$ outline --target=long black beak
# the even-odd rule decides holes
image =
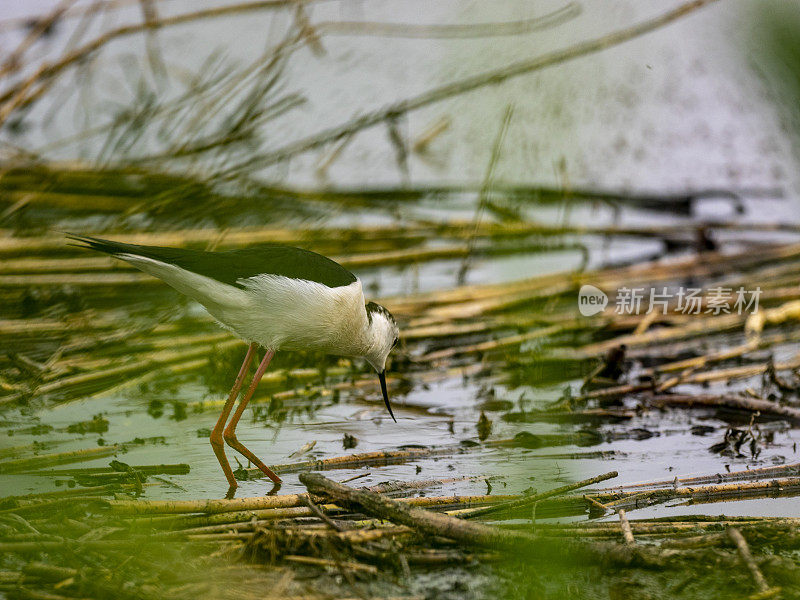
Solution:
[[[395,418],[389,401],[386,383],[385,374],[385,370],[378,373],[379,378],[384,401],[390,415],[395,422],[397,422]]]

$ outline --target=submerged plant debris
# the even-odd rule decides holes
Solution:
[[[506,69],[454,84],[281,147],[266,125],[304,105],[304,96],[284,83],[289,56],[301,50],[325,54],[325,34],[397,34],[391,24],[326,22],[312,27],[305,3],[293,3],[288,35],[247,66],[211,54],[200,73],[180,77],[180,91],[161,95],[169,75],[158,45],[161,29],[224,15],[287,8],[281,3],[245,3],[160,19],[153,2],[141,2],[143,22],[78,45],[43,69],[25,70],[21,55],[0,65],[0,121],[4,135],[23,136],[29,108],[51,100],[57,82],[74,66],[79,88],[90,79],[93,54],[115,39],[143,33],[148,54],[129,103],[116,103],[112,120],[32,150],[4,143],[0,178],[0,597],[57,600],[72,598],[592,598],[800,598],[800,352],[800,227],[763,219],[762,202],[782,203],[780,190],[759,188],[615,191],[586,187],[506,184],[494,177],[515,113],[510,105],[499,122],[483,183],[419,186],[408,178],[409,152],[424,154],[448,126],[443,117],[411,145],[403,119],[406,112],[514,76]],[[241,486],[232,498],[207,440],[246,348],[190,300],[126,264],[67,244],[65,230],[131,243],[215,250],[284,243],[328,255],[358,275],[370,300],[378,300],[397,317],[402,335],[386,369],[397,425],[387,416],[373,370],[361,361],[299,351],[277,353],[236,432],[285,481],[277,487],[234,451],[227,452]],[[254,176],[257,170],[329,144],[316,169],[324,174],[357,131],[383,125],[404,185],[298,187]],[[654,21],[517,68],[525,73],[631,39],[707,4],[703,1],[678,8]],[[24,26],[34,40],[46,39],[85,9],[67,4]],[[576,17],[581,7],[571,2],[551,14],[501,27],[519,32],[551,27]],[[101,140],[95,160],[55,161],[50,153],[89,139]],[[480,27],[409,28],[420,35],[486,35]],[[725,218],[698,218],[698,207],[709,198],[732,207]],[[603,212],[605,220],[573,217],[572,210]]]
[[[304,595],[324,584],[349,594],[461,597],[526,590],[557,597],[572,585],[612,592],[620,586],[653,590],[668,578],[674,594],[698,598],[710,588],[746,595],[759,590],[742,563],[748,555],[772,590],[791,598],[797,582],[796,507],[800,476],[795,437],[799,422],[796,341],[800,289],[787,283],[797,275],[800,243],[762,244],[757,255],[734,244],[714,251],[687,251],[660,260],[382,298],[402,323],[402,347],[387,371],[401,429],[391,433],[369,369],[348,360],[289,355],[266,375],[253,404],[247,438],[267,441],[263,452],[287,483],[272,496],[259,470],[239,463],[240,499],[211,501],[223,488],[205,440],[221,401],[222,374],[235,372],[244,346],[153,279],[69,248],[57,234],[34,235],[21,231],[2,239],[4,305],[11,313],[0,324],[0,334],[13,353],[2,365],[4,426],[13,444],[2,451],[3,509],[4,590],[99,598],[134,581],[143,595],[179,597],[230,590],[245,597],[264,578],[278,578],[282,595]],[[378,271],[401,268],[412,251],[420,268],[441,258],[424,259],[424,248],[435,239],[476,235],[490,245],[504,238],[502,225],[470,226],[445,218],[430,236],[430,225],[357,227],[362,245],[331,248],[343,234],[286,228],[188,229],[157,232],[108,232],[116,239],[178,246],[214,239],[217,248],[238,247],[273,237],[336,255],[345,265],[371,259],[358,273],[367,282]],[[673,287],[690,278],[695,286],[760,287],[760,312],[683,315],[674,304],[657,316],[616,313],[614,297],[603,313],[586,319],[578,313],[577,290],[586,282],[608,291],[619,285]],[[422,511],[403,518],[305,486],[308,471],[322,471],[354,492],[370,490]],[[124,569],[112,569],[113,558],[142,545],[173,569],[167,580],[136,558]],[[76,306],[30,311],[27,298],[56,298],[54,286],[81,300]],[[549,490],[613,468],[618,474],[602,487],[590,485],[550,495]],[[427,519],[447,518],[488,528],[462,537],[451,522],[433,537]],[[506,234],[528,238],[547,226],[512,224]],[[405,254],[379,247],[389,236],[408,240]],[[592,573],[612,566],[622,575],[597,581]],[[460,589],[463,568],[478,588]],[[198,583],[195,573],[216,571],[212,582]],[[510,566],[509,546],[525,568]],[[547,578],[529,569],[546,563]],[[114,572],[101,578],[89,566]]]

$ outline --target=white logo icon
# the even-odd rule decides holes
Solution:
[[[603,311],[608,303],[608,296],[600,289],[592,285],[586,284],[581,287],[579,291],[578,302],[579,311],[582,315],[587,317],[592,316]]]

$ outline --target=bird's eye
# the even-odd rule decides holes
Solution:
[[[397,344],[399,340],[399,338],[395,337],[393,342],[392,347],[395,347]]]

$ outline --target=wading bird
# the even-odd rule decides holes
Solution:
[[[378,372],[383,398],[390,415],[395,419],[389,402],[385,377],[385,364],[388,355],[398,341],[398,327],[390,312],[374,302],[365,303],[361,282],[349,271],[331,259],[303,249],[279,245],[219,252],[209,252],[175,248],[133,245],[79,235],[67,234],[77,245],[112,255],[162,280],[180,292],[199,302],[221,326],[249,344],[243,363],[219,418],[210,436],[211,445],[232,490],[238,485],[225,455],[223,441],[246,457],[277,485],[281,479],[236,438],[235,429],[247,405],[276,351],[281,349],[321,351],[333,355],[365,358]],[[258,346],[265,348],[265,353],[250,384],[230,421],[226,424]]]

